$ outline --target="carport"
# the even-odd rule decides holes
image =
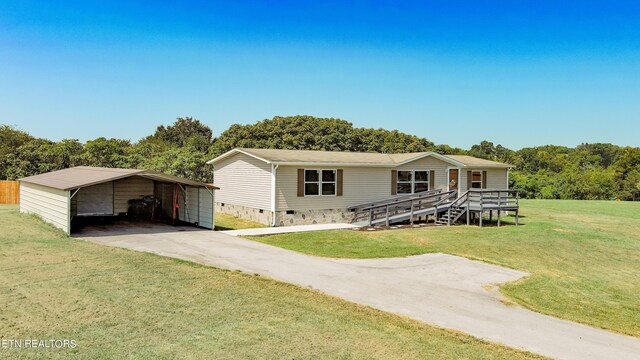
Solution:
[[[69,234],[75,230],[75,225],[83,219],[94,218],[132,219],[173,224],[188,224],[212,230],[215,223],[214,208],[216,186],[148,170],[92,167],[81,166],[37,175],[20,179],[20,212],[36,214],[49,223]]]

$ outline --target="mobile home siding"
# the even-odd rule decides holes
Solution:
[[[221,203],[228,203],[252,208],[270,210],[271,208],[271,165],[255,158],[244,154],[236,154],[215,164],[214,173],[214,182],[220,189],[216,191],[216,202]],[[293,181],[295,182],[296,178],[294,173]]]
[[[461,192],[467,191],[467,171],[486,171],[487,177],[486,189],[507,189],[508,187],[507,169],[488,169],[478,168],[470,169],[462,168],[460,175],[461,180],[460,183]]]
[[[22,182],[20,184],[20,212],[35,214],[39,216],[45,221],[69,234],[69,213],[70,209],[69,192],[64,190],[60,190],[39,185]]]
[[[302,167],[281,165],[277,170],[276,191],[276,207],[278,211],[289,210],[332,209],[342,209],[358,203],[373,201],[390,197],[391,168],[355,167],[341,167],[343,171],[343,196],[313,196],[297,197],[297,169]],[[337,169],[337,167],[307,167],[311,169]]]
[[[440,189],[444,191],[448,190],[447,176],[448,168],[454,166],[449,163],[443,161],[430,156],[429,157],[425,157],[397,167],[397,170],[427,170],[435,172],[434,176],[435,184],[429,186],[432,189]]]
[[[297,196],[297,170],[305,167],[281,165],[277,170],[276,191],[276,207],[278,211],[289,210],[334,209],[344,209],[359,203],[375,201],[391,197],[392,170],[426,170],[435,171],[435,188],[447,189],[447,168],[450,164],[431,157],[427,157],[403,165],[396,168],[382,167],[306,167],[310,169],[343,169],[343,196],[307,196],[301,197]]]
[[[154,195],[154,184],[153,180],[140,177],[131,177],[114,181],[114,214],[128,212],[129,205],[128,201],[134,199],[140,199],[146,195]]]

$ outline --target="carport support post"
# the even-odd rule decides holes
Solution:
[[[172,220],[174,226],[176,222],[176,208],[177,200],[178,188],[174,183],[173,199],[172,208],[173,206],[172,216]]]
[[[71,235],[71,222],[72,218],[71,209],[71,204],[73,197],[77,194],[80,189],[81,188],[78,188],[74,190],[69,190],[69,195],[67,203],[67,235]]]

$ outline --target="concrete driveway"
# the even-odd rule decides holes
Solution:
[[[132,229],[88,230],[79,235],[94,243],[152,253],[192,261],[211,266],[267,276],[282,281],[313,289],[351,301],[446,328],[463,331],[474,336],[551,357],[563,359],[640,359],[640,340],[544,315],[516,306],[508,306],[500,302],[500,294],[494,285],[515,280],[528,274],[521,272],[445,254],[428,254],[403,258],[349,260],[314,257],[212,231],[179,231],[193,228],[150,227],[146,229]]]

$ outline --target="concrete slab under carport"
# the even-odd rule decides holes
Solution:
[[[277,280],[316,290],[354,302],[442,327],[462,331],[477,337],[558,359],[637,359],[640,352],[640,340],[635,338],[533,312],[518,306],[504,304],[495,285],[520,279],[528,274],[522,272],[446,254],[427,254],[402,258],[370,259],[336,259],[315,257],[213,231],[182,231],[166,227],[166,231],[131,234],[103,233],[84,235],[87,240],[99,244],[153,253],[226,269],[267,276]]]
[[[140,235],[169,234],[184,232],[211,232],[211,230],[197,227],[192,225],[173,225],[157,222],[140,220],[134,221],[123,219],[113,218],[115,219],[108,219],[104,224],[96,223],[85,225],[73,232],[72,236],[78,238],[86,238],[109,237],[117,236]]]

